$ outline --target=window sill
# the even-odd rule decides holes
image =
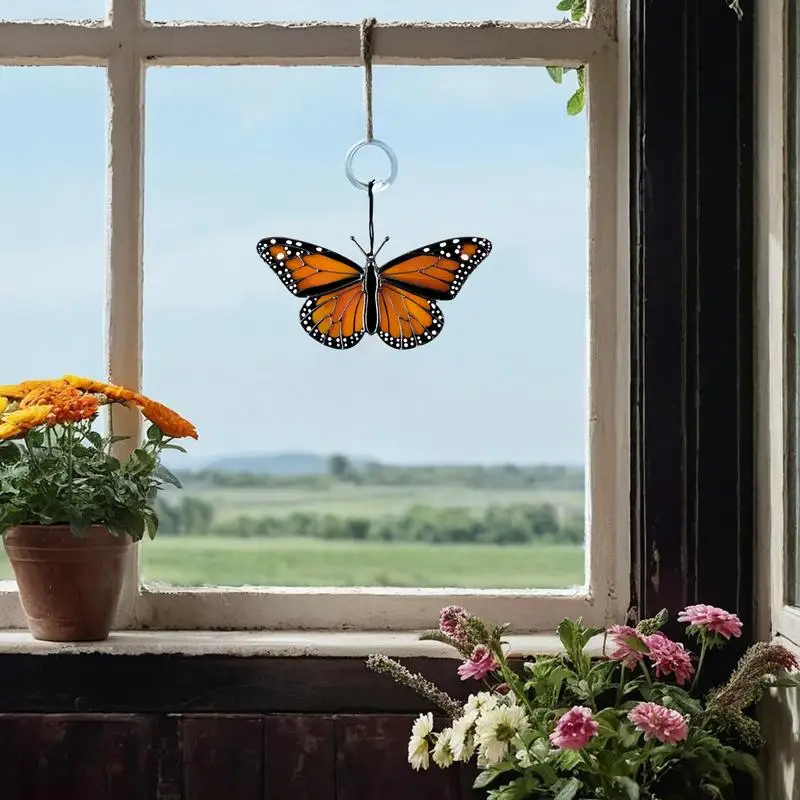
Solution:
[[[25,630],[0,630],[0,655],[100,654],[125,656],[144,655],[271,657],[363,658],[375,652],[398,658],[457,658],[452,649],[438,642],[420,641],[418,632],[246,631],[115,631],[105,642],[69,643],[38,642]],[[508,636],[511,658],[560,652],[561,646],[558,637],[550,634]],[[602,636],[598,636],[588,645],[591,655],[599,655],[602,650]]]

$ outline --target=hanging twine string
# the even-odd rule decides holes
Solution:
[[[366,138],[368,142],[373,141],[373,89],[372,66],[372,35],[377,22],[376,18],[364,18],[361,23],[360,34],[360,42],[361,58],[365,75],[365,92]]]

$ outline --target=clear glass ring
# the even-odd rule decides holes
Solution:
[[[396,178],[398,170],[397,158],[393,150],[385,142],[375,139],[370,141],[365,139],[358,142],[351,147],[347,154],[345,164],[345,173],[352,186],[366,191],[369,187],[369,183],[362,181],[353,173],[353,162],[356,155],[362,148],[374,146],[383,151],[389,159],[390,171],[387,177],[374,180],[373,192],[383,191],[391,185]]]

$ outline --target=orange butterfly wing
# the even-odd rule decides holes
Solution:
[[[450,300],[456,296],[471,273],[491,252],[492,246],[490,241],[481,237],[460,237],[444,240],[424,246],[388,262],[378,270],[382,280],[431,300]]]
[[[385,283],[378,289],[378,334],[382,341],[395,349],[409,349],[426,344],[439,334],[443,327],[444,317],[436,302],[389,283]]]
[[[348,349],[358,344],[365,332],[365,294],[363,284],[359,282],[334,291],[309,298],[300,309],[300,322],[307,334],[320,343],[335,349]]]
[[[409,349],[426,344],[438,336],[444,326],[444,318],[436,300],[451,300],[457,295],[469,275],[491,252],[491,241],[481,237],[460,237],[426,245],[390,261],[379,269],[378,308],[378,334],[385,343],[397,349]]]
[[[323,247],[293,239],[274,237],[267,237],[258,242],[257,249],[260,256],[280,279],[290,292],[299,297],[313,297],[340,289],[363,280],[364,270],[357,264],[344,256]]]

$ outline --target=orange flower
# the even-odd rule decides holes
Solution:
[[[36,388],[50,384],[53,381],[47,380],[35,380],[33,381],[25,381],[16,385],[0,385],[0,396],[12,400],[20,400],[26,396],[29,392]]]
[[[19,404],[19,408],[25,408],[37,405],[52,404],[59,398],[69,395],[79,397],[80,393],[75,389],[63,381],[51,381],[31,389],[21,400]]]
[[[75,396],[64,395],[55,397],[53,401],[53,408],[48,418],[49,424],[63,424],[92,418],[98,411],[99,402],[94,395],[75,392]]]
[[[8,423],[0,423],[0,441],[16,438],[23,435],[24,431],[16,426]]]
[[[67,383],[78,389],[88,392],[103,394],[112,402],[126,403],[133,402],[143,406],[144,398],[140,395],[127,388],[113,384],[96,381],[90,379],[72,375],[67,375],[63,377]]]
[[[4,417],[3,423],[19,428],[22,431],[27,431],[47,421],[47,419],[52,409],[52,405],[38,405],[14,411]]]
[[[196,439],[198,438],[195,426],[171,409],[147,398],[143,398],[142,412],[145,417],[157,426],[166,436],[178,438],[189,437]]]

